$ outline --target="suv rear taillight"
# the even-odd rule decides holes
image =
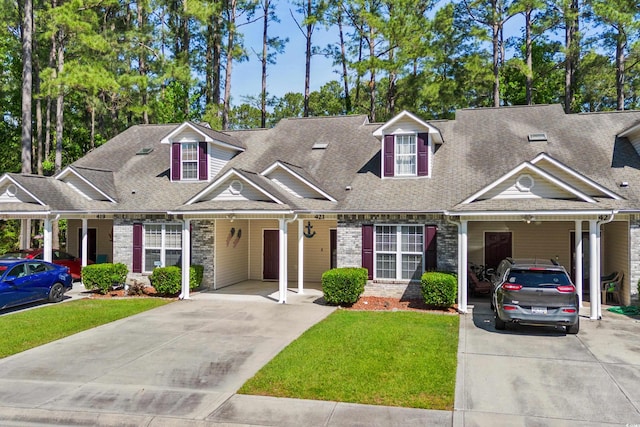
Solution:
[[[521,290],[523,286],[519,284],[517,284],[507,283],[503,285],[503,289],[511,291],[516,291]]]
[[[562,285],[555,288],[562,293],[572,293],[576,291],[575,287],[572,285]]]

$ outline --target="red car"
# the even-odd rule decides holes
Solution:
[[[68,268],[73,280],[80,280],[81,278],[82,260],[68,253],[55,249],[52,252],[52,262],[57,265],[65,266]],[[43,260],[43,249],[32,249],[30,250],[22,250],[6,253],[0,256],[0,259],[14,259],[18,258],[33,259],[38,259]],[[89,260],[88,259],[87,264],[93,264],[93,261]]]

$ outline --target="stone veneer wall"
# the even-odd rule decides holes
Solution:
[[[424,225],[436,225],[438,229],[437,236],[437,267],[439,271],[457,272],[458,245],[457,227],[447,221],[445,217],[438,215],[418,215],[378,216],[374,218],[369,215],[344,215],[338,217],[337,228],[337,261],[338,267],[360,267],[362,263],[362,224],[391,224],[400,225],[404,224],[411,225],[419,224]],[[367,282],[364,294],[368,296],[385,296],[399,298],[421,298],[421,292],[419,284],[403,282],[377,280]]]
[[[214,284],[215,228],[215,220],[191,220],[191,259],[193,264],[204,265],[204,272],[203,281],[201,286],[207,288],[213,288]]]
[[[122,263],[126,265],[129,272],[128,279],[132,279],[139,280],[148,284],[148,279],[144,275],[137,273],[132,273],[133,263],[133,222],[139,222],[139,220],[134,221],[129,219],[118,218],[114,218],[113,223],[113,263]]]
[[[635,216],[630,219],[629,228],[629,236],[630,276],[631,276],[629,281],[631,298],[632,301],[638,301],[639,299],[638,281],[640,280],[640,216]]]

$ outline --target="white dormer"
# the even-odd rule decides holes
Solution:
[[[430,177],[432,158],[435,151],[434,144],[440,144],[444,142],[441,134],[438,129],[407,111],[403,111],[374,131],[373,135],[381,140],[382,150],[382,176],[386,178],[401,177]]]
[[[170,175],[172,181],[192,182],[209,181],[214,178],[227,163],[231,159],[240,152],[245,151],[243,148],[228,142],[230,137],[215,131],[201,127],[186,121],[175,129],[160,142],[164,144],[171,144]]]

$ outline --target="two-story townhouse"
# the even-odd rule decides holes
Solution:
[[[44,251],[51,250],[51,222],[63,217],[68,220],[68,249],[84,257],[126,263],[133,277],[145,277],[155,266],[201,264],[205,267],[204,287],[217,289],[249,280],[278,281],[280,302],[285,302],[290,282],[302,292],[306,283],[319,282],[322,272],[337,266],[365,266],[371,282],[410,290],[425,270],[457,271],[459,279],[459,310],[467,309],[467,267],[469,262],[494,266],[505,256],[553,258],[567,267],[585,299],[591,299],[591,318],[600,317],[600,276],[613,271],[622,272],[624,303],[637,295],[636,284],[640,278],[640,111],[566,115],[558,105],[459,110],[454,121],[425,121],[406,111],[385,123],[369,123],[364,115],[283,120],[271,129],[218,132],[196,123],[134,126],[72,164],[53,178],[7,173],[0,180],[0,214],[3,218],[42,219],[45,225]],[[188,298],[188,268],[183,268],[183,297]]]

